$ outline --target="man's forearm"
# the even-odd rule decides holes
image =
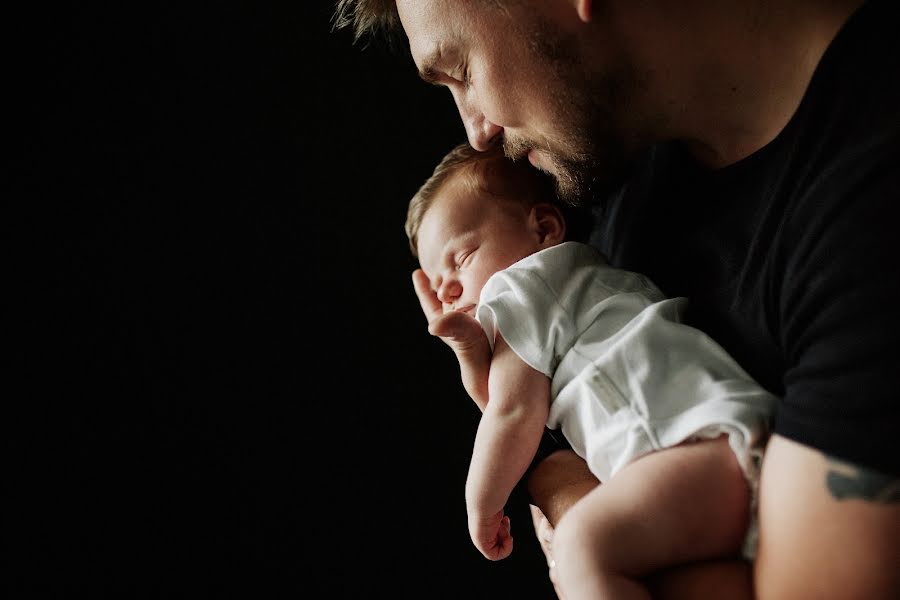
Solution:
[[[560,450],[551,454],[532,469],[527,482],[527,489],[534,504],[539,507],[553,527],[568,509],[600,483],[589,470],[585,461],[571,450]]]
[[[704,561],[680,566],[653,574],[645,582],[652,591],[653,597],[665,600],[689,600],[726,597],[730,600],[749,600],[753,597],[751,564],[741,559]],[[556,525],[568,509],[600,483],[590,472],[585,462],[570,450],[557,450],[534,467],[527,483],[528,490],[534,504],[540,508],[552,526]],[[549,561],[552,557],[549,545],[542,541],[541,545]]]

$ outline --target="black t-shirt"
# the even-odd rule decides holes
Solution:
[[[687,322],[707,332],[765,387],[782,398],[775,421],[775,432],[832,455],[900,474],[900,227],[895,219],[900,199],[900,28],[893,1],[866,3],[844,26],[823,57],[796,114],[777,138],[750,157],[723,169],[709,170],[697,165],[680,144],[658,145],[641,161],[631,182],[609,201],[592,239],[616,266],[645,273],[669,296],[687,296],[690,300]]]

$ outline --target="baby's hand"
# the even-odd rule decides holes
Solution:
[[[479,322],[467,312],[452,311],[436,316],[429,324],[429,333],[442,339],[453,349],[457,356],[474,354],[481,355],[483,351],[487,350],[489,356],[490,349],[488,340]]]
[[[505,559],[511,554],[513,546],[513,538],[511,534],[510,519],[501,511],[494,515],[483,519],[470,518],[469,523],[470,536],[478,550],[487,558],[493,561]]]
[[[477,354],[482,359],[486,350],[489,363],[490,346],[486,336],[478,321],[472,315],[462,312],[456,311],[444,313],[442,304],[437,298],[435,292],[431,290],[427,277],[421,269],[416,269],[413,274],[414,288],[427,321],[429,333],[440,338],[449,345],[460,358]]]
[[[414,287],[422,309],[427,319],[429,333],[441,339],[454,351],[461,368],[463,384],[467,392],[481,410],[485,410],[488,399],[488,377],[491,360],[491,352],[490,343],[479,322],[470,314],[457,311],[444,313],[442,304],[431,289],[426,275],[420,268],[413,272]]]

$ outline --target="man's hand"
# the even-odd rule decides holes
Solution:
[[[554,525],[570,507],[597,486],[599,482],[589,470],[585,461],[571,450],[560,450],[548,456],[535,467],[527,482],[529,493],[538,506],[530,505],[534,529],[548,564],[550,579],[560,600],[564,600],[558,587],[556,576],[555,562],[552,555],[552,540],[554,532]]]
[[[466,313],[456,311],[444,313],[442,304],[431,289],[426,275],[420,268],[413,272],[414,288],[424,314],[428,322],[429,333],[443,340],[454,352],[460,365],[463,384],[466,390],[483,412],[488,400],[488,376],[491,358],[491,350],[489,342],[481,326],[475,318]]]
[[[558,585],[555,566],[556,565],[552,555],[552,540],[554,532],[554,528],[538,507],[534,505],[529,505],[531,512],[535,532],[548,564],[549,573],[549,577],[559,600],[564,600]]]

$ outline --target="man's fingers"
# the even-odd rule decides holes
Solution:
[[[540,509],[534,505],[529,505],[532,517],[535,532],[548,564],[549,577],[559,600],[564,600],[559,588],[557,577],[556,563],[552,556],[551,545],[554,530],[549,521]]]
[[[530,503],[529,506],[535,531],[538,532],[539,528],[540,521],[544,518],[542,511],[536,506]]]
[[[435,294],[431,289],[429,281],[424,272],[420,269],[416,269],[412,276],[414,288],[424,314],[429,323],[442,314],[442,305]]]
[[[545,555],[549,565],[552,560],[551,551],[551,544],[554,531],[552,526],[538,507],[530,505],[531,513],[536,536]]]

